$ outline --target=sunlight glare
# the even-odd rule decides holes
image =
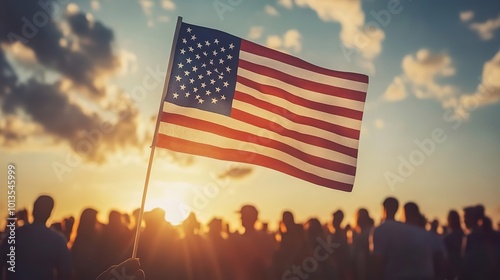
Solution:
[[[155,208],[160,208],[165,210],[165,219],[173,225],[179,225],[189,216],[189,209],[186,202],[186,195],[189,189],[194,187],[192,185],[184,182],[161,182],[155,181],[151,190],[151,194],[148,195],[146,206],[147,212]]]

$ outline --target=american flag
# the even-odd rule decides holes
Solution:
[[[168,87],[161,114],[156,145],[170,150],[224,160],[255,164],[276,170],[321,186],[351,192],[354,183],[361,123],[368,82],[367,75],[335,71],[316,66],[290,55],[264,47],[218,30],[182,23],[178,35]]]

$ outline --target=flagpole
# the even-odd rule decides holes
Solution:
[[[163,105],[168,88],[169,78],[170,78],[175,50],[177,43],[178,36],[182,22],[182,17],[178,16],[175,32],[173,40],[172,45],[168,66],[163,89],[162,98],[160,102],[154,134],[150,153],[148,166],[145,180],[140,211],[139,216],[137,221],[136,230],[135,234],[133,247],[132,258],[137,258],[137,253],[138,245],[140,237],[140,231],[143,218],[144,211],[151,170],[157,141],[157,135],[160,122],[160,115],[162,111]]]

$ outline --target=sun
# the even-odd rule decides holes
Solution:
[[[160,208],[165,210],[165,219],[173,225],[179,225],[189,216],[189,208],[186,202],[186,195],[189,189],[193,187],[191,184],[183,182],[154,182],[146,202],[146,211],[149,211],[155,208]]]
[[[165,219],[171,223],[173,225],[178,225],[182,223],[188,216],[190,212],[186,209],[186,205],[185,203],[182,199],[172,198],[168,198],[164,200],[163,206],[159,206],[165,210]]]

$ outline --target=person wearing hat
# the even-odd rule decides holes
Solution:
[[[240,214],[242,227],[244,228],[244,233],[236,236],[233,239],[233,257],[234,266],[232,279],[249,280],[262,279],[266,279],[268,274],[274,249],[274,242],[264,232],[256,230],[256,226],[258,219],[258,212],[255,206],[251,205],[243,205],[239,211],[236,212]]]

